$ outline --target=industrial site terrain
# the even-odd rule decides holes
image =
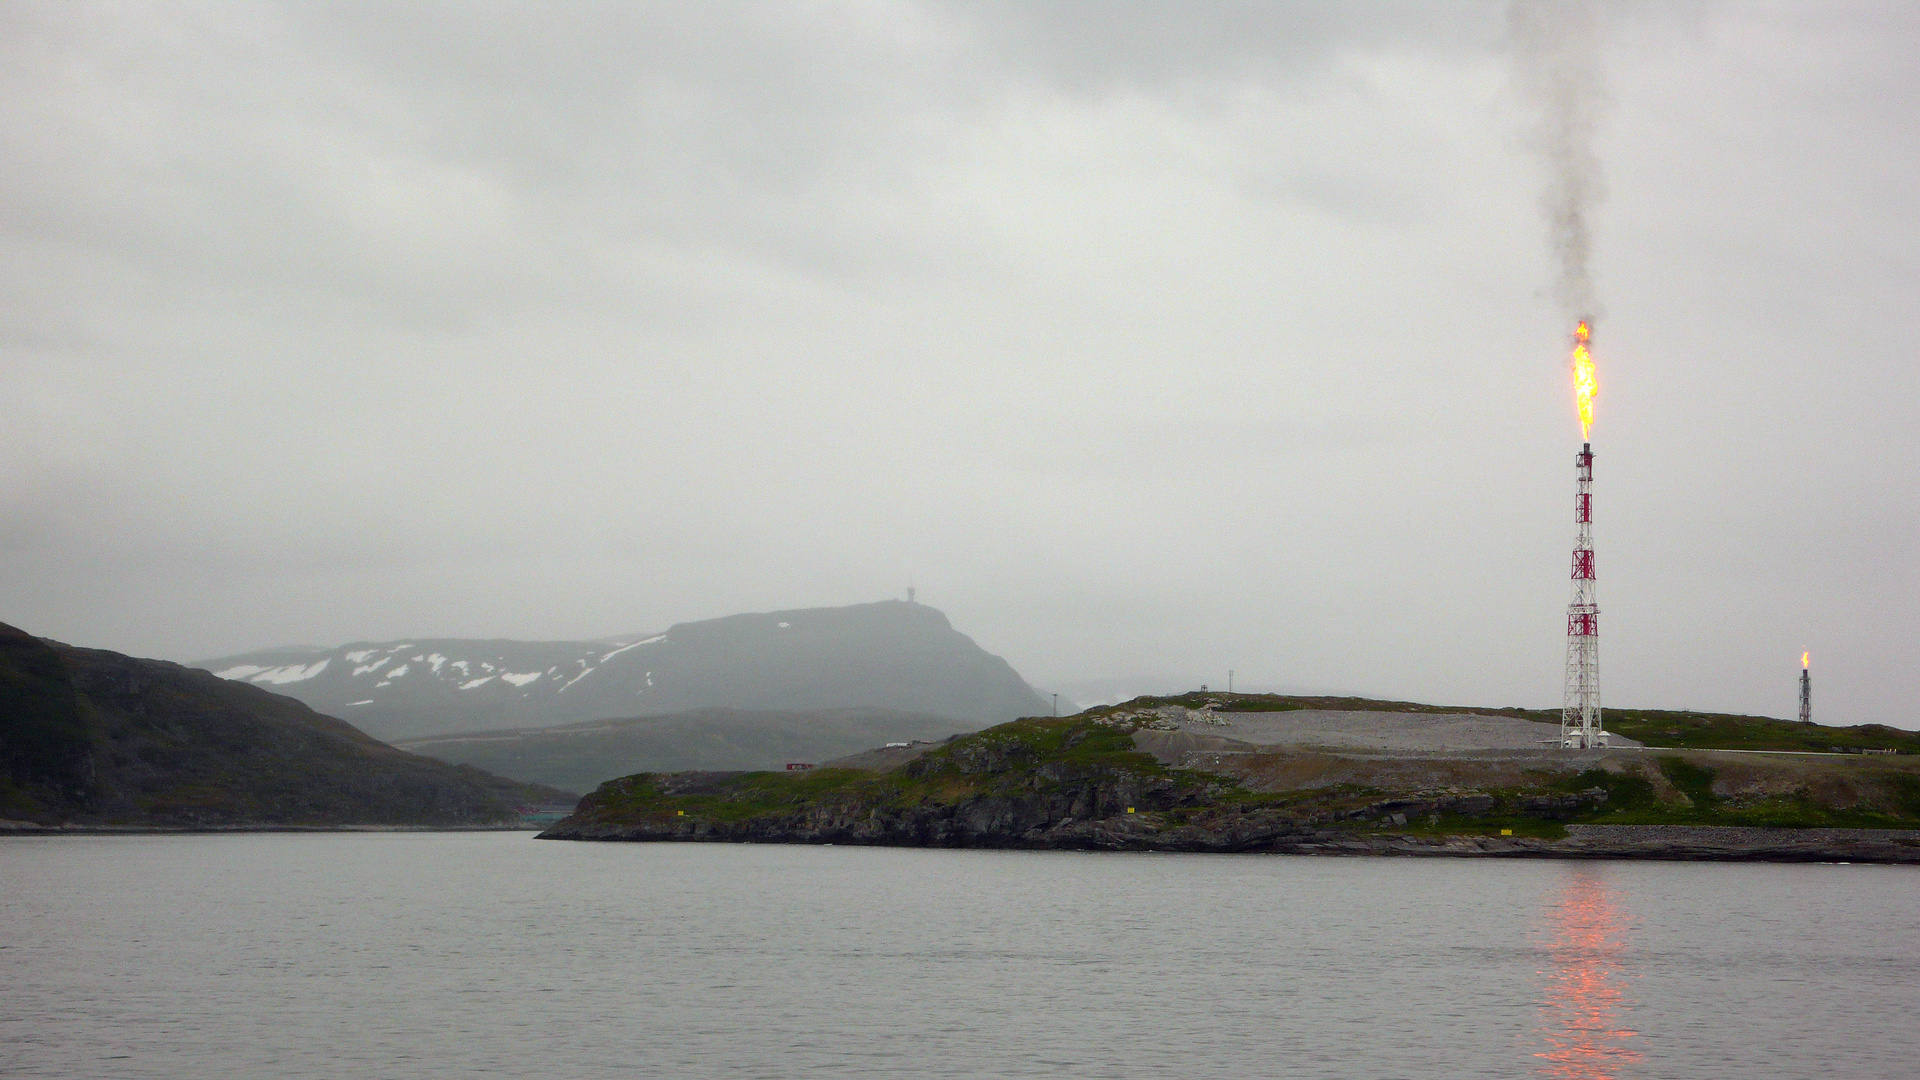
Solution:
[[[1605,749],[1560,750],[1558,713],[1518,709],[1472,710],[1366,700],[1196,693],[1175,698],[1144,698],[1063,718],[1028,718],[935,743],[880,749],[799,772],[641,774],[605,783],[543,837],[554,839],[770,842],[1178,851],[1639,857],[1920,862],[1920,735],[1884,726],[1841,728],[1691,712],[1623,711],[1606,714],[1616,745]]]

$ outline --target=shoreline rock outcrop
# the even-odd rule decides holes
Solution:
[[[1156,713],[1135,709],[1138,723],[1088,716],[1020,720],[903,757],[896,767],[818,769],[806,774],[736,773],[640,774],[604,784],[542,838],[611,841],[793,843],[986,848],[1490,857],[1627,858],[1920,863],[1919,760],[1851,758],[1847,785],[1758,788],[1749,800],[1714,794],[1714,769],[1691,755],[1623,754],[1484,759],[1434,756],[1453,783],[1441,788],[1408,787],[1406,759],[1278,750],[1229,755],[1228,763],[1189,768],[1170,758]],[[1824,804],[1816,796],[1825,789],[1840,793]]]

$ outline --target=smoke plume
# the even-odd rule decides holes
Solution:
[[[1545,165],[1548,184],[1542,200],[1551,246],[1558,262],[1555,294],[1570,319],[1595,317],[1599,314],[1590,271],[1591,215],[1604,195],[1599,162],[1593,147],[1599,112],[1606,99],[1598,53],[1600,36],[1595,5],[1588,0],[1514,0],[1509,9],[1509,28],[1513,41],[1516,89],[1532,114],[1526,142]]]

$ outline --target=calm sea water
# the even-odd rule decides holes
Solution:
[[[862,1077],[1913,1077],[1920,1074],[1920,872],[1911,868],[981,852],[726,845],[623,845],[533,842],[527,834],[264,834],[223,836],[0,839],[0,1076],[81,1078]]]

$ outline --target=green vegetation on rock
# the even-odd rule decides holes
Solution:
[[[1714,749],[1817,753],[1895,752],[1901,754],[1920,754],[1920,733],[1880,724],[1836,727],[1756,716],[1664,710],[1606,709],[1603,718],[1606,730],[1652,747],[1679,749]],[[1276,712],[1315,710],[1413,713],[1417,714],[1502,716],[1558,724],[1560,711],[1512,707],[1492,708],[1430,705],[1420,703],[1351,697],[1295,696],[1195,691],[1172,697],[1142,697],[1121,706],[1107,706],[1093,712],[1175,705],[1187,708],[1210,708],[1223,713]]]
[[[790,828],[848,828],[856,817],[891,835],[957,842],[974,833],[996,833],[1049,820],[1099,819],[1134,808],[1135,813],[1172,810],[1218,799],[1238,787],[1231,781],[1192,771],[1169,769],[1133,746],[1130,732],[1078,718],[1037,718],[1016,721],[954,740],[890,773],[824,768],[798,773],[720,773],[644,774],[609,782],[584,801],[576,819],[646,823],[704,833],[718,827],[741,832],[743,837]]]
[[[1283,699],[1264,696],[1186,695],[1179,698],[1145,698],[1068,717],[1025,719],[956,738],[888,772],[825,768],[802,774],[734,773],[643,774],[606,783],[548,835],[561,838],[750,840],[1022,847],[1107,847],[1176,850],[1257,850],[1383,834],[1558,839],[1570,825],[1706,825],[1920,829],[1920,762],[1898,756],[1853,758],[1618,752],[1600,759],[1535,750],[1482,757],[1352,755],[1274,747],[1211,757],[1210,772],[1167,764],[1136,746],[1136,734],[1172,726],[1156,712],[1164,706],[1237,712],[1363,708],[1354,699]]]
[[[1666,748],[1752,750],[1840,753],[1893,750],[1903,754],[1920,754],[1920,733],[1879,725],[1832,727],[1764,717],[1657,710],[1606,710],[1603,720],[1607,729],[1650,746]]]

